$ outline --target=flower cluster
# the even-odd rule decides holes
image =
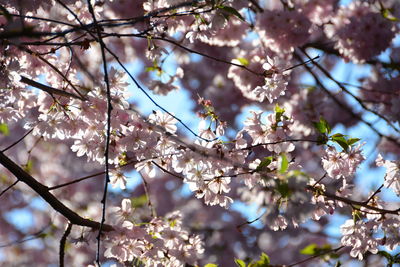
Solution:
[[[257,26],[267,47],[269,47],[274,51],[278,53],[287,52],[292,52],[295,47],[303,45],[308,40],[310,33],[311,22],[305,15],[295,10],[266,10],[258,22]]]
[[[391,217],[386,220],[382,221],[380,216],[375,216],[376,218],[371,220],[365,221],[361,219],[355,220],[347,220],[341,227],[342,236],[341,241],[342,245],[352,247],[350,255],[359,259],[362,260],[366,251],[375,254],[379,251],[379,246],[385,246],[387,249],[392,250],[396,248],[400,243],[398,226],[400,225],[400,221],[395,217]],[[375,236],[380,232],[378,231],[382,231],[384,235],[383,238]]]
[[[267,62],[263,64],[264,73],[265,79],[265,84],[262,86],[257,86],[252,92],[256,101],[263,102],[266,97],[271,104],[275,100],[280,96],[285,94],[286,87],[288,83],[288,71],[284,74],[288,61],[283,61],[281,58],[275,57],[275,60],[267,57]]]
[[[364,221],[360,220],[356,222],[353,220],[347,220],[341,227],[341,232],[343,236],[341,239],[341,243],[346,246],[351,246],[352,248],[350,254],[352,257],[356,257],[362,260],[364,254],[368,251],[374,254],[378,253],[378,248],[379,244],[378,240],[374,239],[371,232],[376,226],[376,222],[369,222],[365,223]]]
[[[379,13],[373,10],[373,8],[369,3],[360,1],[354,1],[349,6],[341,7],[337,13],[332,19],[333,25],[325,25],[325,31],[328,37],[336,39],[335,47],[345,59],[354,61],[356,63],[362,63],[374,56],[378,55],[386,49],[390,44],[395,35],[396,31],[394,24]]]
[[[333,147],[328,147],[322,159],[322,164],[324,169],[327,173],[329,177],[338,179],[341,178],[345,178],[353,176],[357,168],[361,162],[366,158],[362,155],[361,146],[352,147],[350,151],[344,152],[339,152]]]
[[[251,111],[252,117],[248,118],[244,123],[245,125],[243,131],[247,133],[252,139],[252,145],[262,145],[270,151],[278,154],[282,152],[292,152],[296,147],[288,140],[291,133],[291,127],[292,121],[288,118],[282,114],[277,113],[273,113],[266,115],[266,121],[264,124],[262,116],[263,112],[261,111]],[[239,137],[244,133],[241,132],[237,141],[239,143],[244,143],[244,139]]]
[[[299,5],[301,2],[300,8],[301,6],[302,11],[310,20],[312,22],[317,25],[322,25],[328,22],[331,18],[334,13],[338,0],[298,0],[295,2],[300,2]]]
[[[386,172],[384,186],[388,188],[390,188],[395,192],[397,196],[400,196],[400,166],[399,162],[394,161],[384,160],[382,156],[379,154],[376,160],[376,165],[380,167],[384,167],[386,168]]]
[[[229,69],[227,78],[232,79],[235,85],[241,92],[243,96],[251,100],[260,100],[253,92],[254,88],[265,85],[265,80],[261,77],[257,76],[255,77],[252,73],[237,66],[233,65]],[[240,51],[238,54],[238,58],[245,60],[246,66],[248,69],[252,69],[257,70],[261,69],[264,63],[265,53],[259,49],[256,48],[249,51]],[[241,65],[243,64],[238,60],[233,60],[233,64],[234,63]]]
[[[118,222],[118,228],[114,231],[107,235],[105,242],[106,249],[104,257],[117,259],[121,263],[137,260],[142,262],[147,266],[155,266],[159,265],[166,266],[184,266],[187,264],[196,265],[200,256],[204,251],[202,243],[199,236],[195,235],[190,236],[188,232],[182,229],[182,215],[178,212],[174,212],[166,215],[164,219],[156,217],[143,226],[133,223],[131,201],[128,199],[123,199],[120,209],[119,207],[114,208],[114,215]]]

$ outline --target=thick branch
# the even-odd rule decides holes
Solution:
[[[95,229],[99,229],[101,223],[87,219],[82,217],[66,206],[52,194],[49,192],[48,188],[39,182],[10,159],[4,153],[0,152],[0,163],[7,169],[20,181],[25,183],[37,193],[52,207],[66,218],[73,224],[89,227]],[[109,225],[103,225],[103,231],[112,231],[113,227]]]
[[[85,99],[80,96],[58,89],[39,83],[24,76],[21,76],[21,78],[20,82],[24,83],[31,86],[44,91],[50,94],[53,94],[62,96],[75,98],[84,101]]]

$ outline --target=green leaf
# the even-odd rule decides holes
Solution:
[[[27,173],[31,174],[33,167],[33,162],[32,160],[28,160],[27,164],[23,165],[23,168]]]
[[[331,259],[336,259],[340,257],[340,255],[336,253],[330,253],[329,256]]]
[[[347,144],[350,146],[356,143],[362,139],[359,138],[350,138],[347,140]]]
[[[273,157],[271,156],[267,157],[264,157],[264,158],[257,167],[256,170],[256,171],[260,171],[264,169],[266,167],[273,161]]]
[[[389,261],[392,261],[393,258],[392,255],[385,251],[378,251],[378,254],[384,257]]]
[[[255,262],[251,262],[248,266],[249,267],[266,267],[270,266],[270,260],[268,255],[264,253],[262,253],[259,260]]]
[[[397,253],[397,254],[393,256],[393,259],[394,263],[400,263],[400,253]]]
[[[124,166],[128,164],[128,161],[126,152],[121,153],[118,157],[118,162],[119,166]]]
[[[326,135],[319,135],[317,138],[317,144],[320,145],[325,145],[329,139],[328,138]]]
[[[158,68],[153,66],[154,67],[146,67],[145,70],[147,72],[155,71],[159,69]]]
[[[311,244],[307,246],[301,250],[300,251],[301,254],[306,255],[314,255],[316,251],[316,248],[318,248],[317,244],[313,243],[314,244]]]
[[[290,194],[289,186],[288,183],[284,182],[279,182],[276,188],[276,189],[281,195],[284,198],[288,197]]]
[[[326,134],[325,133],[329,134],[331,132],[331,128],[326,120],[322,117],[321,116],[319,122],[313,122],[314,127],[322,134]]]
[[[37,237],[42,239],[47,237],[49,234],[47,233],[39,233],[41,234],[37,235]]]
[[[279,172],[283,174],[284,173],[287,171],[289,164],[289,163],[285,154],[281,154],[278,162],[280,163],[279,166]]]
[[[249,61],[245,58],[239,57],[241,58],[236,58],[236,60],[237,60],[244,66],[248,66],[249,65]]]
[[[297,177],[301,176],[309,178],[310,177],[306,174],[308,173],[303,172],[300,170],[291,170],[287,175],[287,177]]]
[[[317,244],[313,243],[312,243],[301,250],[300,253],[304,255],[313,255],[320,256],[322,259],[337,258],[338,255],[334,254],[335,253],[330,253],[332,249],[332,246],[329,244],[325,244],[320,247]]]
[[[318,247],[317,250],[318,253],[324,253],[329,251],[333,248],[332,247],[330,244],[325,244],[321,247]]]
[[[203,266],[206,267],[218,267],[218,265],[217,264],[209,263]]]
[[[0,125],[0,133],[1,133],[6,136],[8,136],[10,134],[9,129],[7,125],[8,124],[2,123]]]
[[[148,202],[147,196],[144,194],[138,197],[134,198],[131,199],[131,206],[134,208],[139,208],[145,206]]]
[[[337,138],[341,137],[345,137],[346,136],[340,133],[337,133],[331,136],[332,137],[337,137]]]
[[[262,253],[260,257],[260,261],[259,259],[258,263],[263,264],[262,266],[268,266],[270,264],[270,260],[268,255],[263,252]]]
[[[392,9],[385,8],[381,10],[381,15],[385,18],[391,21],[395,21],[393,22],[399,21],[399,19],[393,15],[392,10]]]
[[[218,8],[223,10],[228,13],[235,16],[240,19],[240,20],[245,21],[241,14],[235,9],[231,7],[227,6],[226,6],[220,5],[222,6],[218,6]]]
[[[276,120],[277,122],[281,121],[281,118],[285,111],[286,110],[282,108],[277,104],[276,104],[274,109],[275,113]]]
[[[348,150],[349,146],[346,139],[341,135],[340,134],[336,134],[336,136],[334,135],[331,137],[332,141],[337,143],[338,144],[346,151]]]
[[[236,262],[237,266],[242,267],[246,267],[246,264],[243,260],[239,259],[235,259],[235,264]]]

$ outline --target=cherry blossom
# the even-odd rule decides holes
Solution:
[[[384,160],[382,156],[379,153],[378,156],[376,160],[376,165],[381,167],[385,167],[386,168],[386,172],[384,186],[388,188],[390,188],[398,195],[400,195],[400,170],[399,165],[398,163],[394,161]]]
[[[100,266],[108,263],[114,266],[217,266],[251,265],[259,259],[268,265],[287,266],[328,264],[351,265],[355,259],[364,264],[378,266],[400,260],[393,250],[399,246],[400,147],[399,130],[399,49],[398,44],[400,4],[393,0],[348,1],[292,0],[179,0],[101,1],[62,0],[30,1],[0,1],[0,194],[2,205],[0,212],[0,266]],[[374,172],[373,181],[367,174],[375,167],[385,167]],[[346,222],[340,226],[337,221],[338,216]],[[370,160],[377,154],[375,165]],[[333,231],[341,234],[332,238]]]

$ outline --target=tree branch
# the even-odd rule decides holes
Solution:
[[[0,197],[13,187],[20,181],[18,180],[15,181],[15,182],[10,185],[2,191],[0,193]]]
[[[64,267],[64,264],[65,248],[67,238],[70,233],[72,228],[72,224],[69,222],[67,227],[60,241],[60,248],[59,253],[60,267]]]
[[[357,201],[342,197],[337,195],[333,193],[326,192],[326,191],[322,193],[319,190],[318,193],[320,193],[327,198],[342,202],[351,205],[355,205],[364,207],[368,209],[376,211],[382,214],[392,214],[396,215],[400,214],[400,208],[395,210],[389,210],[383,209],[369,205],[365,202]],[[311,186],[307,186],[307,189],[312,191],[316,193],[318,189],[315,188]]]
[[[76,98],[74,99],[79,99],[83,101],[85,100],[83,97],[58,89],[39,83],[24,76],[21,76],[21,78],[20,82],[24,83],[31,86],[46,92],[50,94],[50,95],[54,95],[53,94],[62,96]]]
[[[48,188],[39,182],[15,163],[2,152],[0,152],[0,163],[7,169],[20,181],[26,184],[44,199],[49,205],[66,218],[72,223],[77,225],[84,226],[95,229],[99,229],[100,223],[89,219],[85,219],[72,210],[66,206],[52,194],[49,192]],[[104,224],[103,229],[105,231],[110,231],[114,230],[112,226]]]

